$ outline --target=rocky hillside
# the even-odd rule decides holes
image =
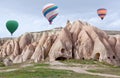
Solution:
[[[20,38],[10,39],[1,44],[0,49],[0,58],[4,63],[6,65],[10,65],[14,63],[21,63],[27,61],[38,62],[46,60],[53,61],[57,60],[73,59],[77,59],[81,60],[88,59],[92,59],[97,60],[101,62],[105,62],[110,64],[113,65],[120,66],[120,35],[116,35],[112,36],[109,35],[105,32],[85,22],[80,21],[76,21],[71,24],[69,20],[64,28],[59,28],[51,30],[41,32],[31,33],[26,33],[19,37]]]
[[[108,30],[104,30],[107,34],[112,35],[113,35],[119,34],[120,36],[120,31],[116,31],[110,30],[112,31]]]

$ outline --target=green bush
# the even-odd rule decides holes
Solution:
[[[4,66],[3,62],[0,62],[0,67],[4,67],[5,65]]]
[[[74,59],[70,59],[68,60],[62,61],[60,62],[69,63],[74,63],[87,64],[96,64],[96,61],[92,60],[78,60]]]

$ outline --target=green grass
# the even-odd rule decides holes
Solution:
[[[61,61],[61,62],[69,64],[69,63],[72,64],[70,63],[81,64],[85,64],[89,65],[98,64],[100,62],[93,60],[81,60],[69,59],[70,60]]]
[[[45,63],[41,63],[35,64],[33,62],[33,66],[29,66],[27,67],[21,68],[18,70],[10,72],[3,72],[5,73],[1,72],[0,74],[0,78],[105,78],[107,77],[96,76],[85,74],[76,73],[71,71],[65,70],[49,69],[48,66],[50,65]],[[68,65],[72,63],[86,65],[94,65],[102,68],[104,69],[100,69],[88,70],[89,72],[98,73],[112,74],[116,75],[120,75],[120,67],[115,67],[105,63],[101,63],[93,60],[76,60],[70,59],[72,60],[66,60],[61,62],[67,63]],[[6,67],[2,67],[5,69],[9,69],[18,68],[22,65],[20,64],[15,64],[15,65]],[[47,68],[45,68],[46,66]]]
[[[0,63],[0,67],[5,67],[5,66],[1,61]]]
[[[67,64],[73,64],[71,63],[76,64],[81,64],[85,65],[83,64],[88,65],[96,65],[97,67],[101,67],[108,68],[106,67],[110,68],[113,67],[111,68],[116,68],[118,66],[114,66],[104,62],[101,62],[93,60],[78,60],[74,59],[70,59],[68,60],[60,61]]]
[[[14,64],[10,66],[5,66],[5,65],[0,68],[3,70],[11,69],[18,68],[21,67],[19,66],[23,64]]]
[[[49,64],[41,63],[36,63],[38,64],[34,64],[34,66],[49,66]]]
[[[7,73],[3,72],[5,73],[0,73],[0,78],[104,78],[106,77],[94,76],[85,74],[81,74],[70,71],[62,70],[56,70],[52,69],[42,68],[35,69],[31,67],[29,68],[28,66],[27,68],[15,71],[11,72],[5,72]]]

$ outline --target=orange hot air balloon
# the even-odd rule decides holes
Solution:
[[[103,8],[101,8],[97,10],[97,13],[98,15],[101,19],[102,21],[106,15],[107,11],[107,9]]]

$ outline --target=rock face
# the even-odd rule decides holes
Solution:
[[[72,44],[71,33],[65,28],[63,29],[62,29],[60,33],[59,34],[59,35],[56,39],[50,50],[49,55],[50,61],[54,61],[56,59],[65,58],[70,59],[68,58],[72,58]]]
[[[46,60],[53,61],[57,60],[74,59],[84,60],[85,59],[92,59],[97,60],[101,62],[105,62],[110,64],[113,65],[120,66],[120,35],[109,35],[103,31],[97,28],[92,26],[89,24],[85,22],[80,21],[76,21],[71,24],[69,20],[64,28],[58,28],[51,30],[33,33],[26,33],[19,37],[20,38],[9,39],[5,41],[2,40],[0,44],[0,59],[2,59],[6,66],[11,65],[13,64],[11,63],[20,63],[25,62],[29,60],[33,62],[40,62]]]

